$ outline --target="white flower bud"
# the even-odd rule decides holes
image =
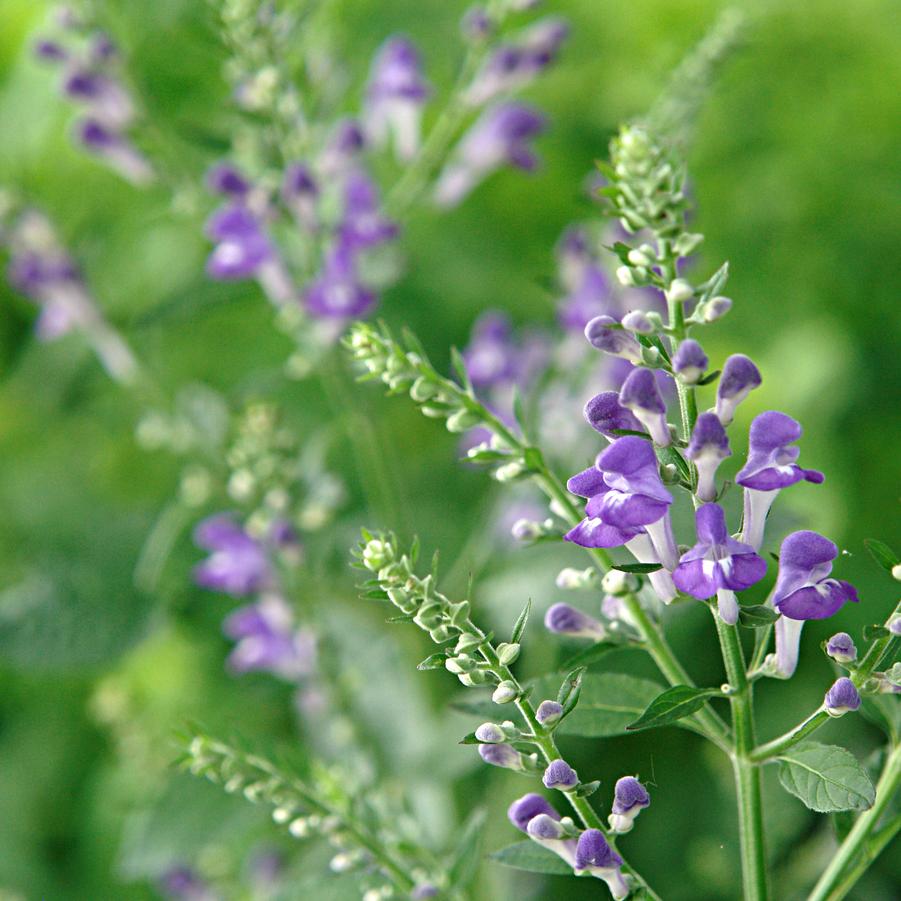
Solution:
[[[492,696],[493,703],[502,704],[509,703],[513,701],[518,697],[519,693],[517,685],[510,680],[503,680],[497,687]]]
[[[732,303],[731,299],[722,296],[718,296],[713,298],[704,305],[703,316],[705,322],[711,323],[721,318],[727,314],[732,307]]]
[[[685,279],[677,278],[671,284],[669,288],[666,292],[666,296],[668,300],[678,303],[684,302],[690,300],[694,295],[694,290],[689,282]]]
[[[615,596],[622,596],[630,593],[637,588],[635,577],[632,574],[612,569],[605,574],[602,580],[602,587],[605,593]]]
[[[891,571],[892,578],[897,581],[901,582],[901,563],[894,565]]]
[[[616,277],[620,284],[626,287],[631,287],[635,286],[632,269],[628,266],[623,265],[617,268],[615,273]]]

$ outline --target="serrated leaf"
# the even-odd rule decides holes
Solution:
[[[752,605],[748,606],[741,606],[739,610],[739,618],[741,625],[750,628],[759,628],[772,624],[778,619],[779,615],[774,609],[764,605]]]
[[[884,569],[891,574],[892,570],[901,560],[889,546],[883,542],[876,539],[869,539],[864,539],[864,545],[876,562]]]
[[[511,636],[510,643],[515,644],[519,643],[526,626],[530,612],[532,602],[530,597],[516,620]]]
[[[557,728],[558,734],[587,737],[608,737],[626,734],[626,726],[638,717],[647,706],[662,691],[662,686],[653,681],[618,673],[586,673],[582,677],[581,694],[578,706]],[[558,676],[541,677],[535,684],[536,696],[542,698],[552,697]]]
[[[633,564],[613,564],[612,569],[626,573],[639,574],[647,574],[655,572],[662,568],[661,563],[635,563]]]
[[[704,706],[708,698],[722,695],[720,688],[698,688],[690,686],[678,685],[665,690],[652,701],[639,718],[625,727],[630,731],[659,727],[670,724],[694,713]]]
[[[525,871],[550,875],[573,875],[573,870],[564,861],[552,852],[530,840],[525,840],[506,847],[490,854],[491,859],[505,866]]]
[[[842,747],[825,745],[814,742],[803,742],[780,757],[779,778],[784,788],[803,802],[809,809],[822,813],[847,810],[863,810],[871,807],[875,799],[875,791],[867,773],[852,754]]]

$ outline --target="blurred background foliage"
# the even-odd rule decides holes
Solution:
[[[199,555],[184,534],[152,595],[136,590],[131,577],[145,537],[178,485],[177,461],[140,450],[132,438],[140,407],[106,378],[77,337],[42,346],[32,336],[33,309],[2,283],[0,290],[0,566],[0,898],[119,899],[155,898],[154,879],[182,859],[239,882],[247,850],[286,842],[261,811],[171,770],[173,732],[186,718],[265,742],[293,741],[290,690],[264,675],[233,679],[224,670],[220,622],[232,603],[191,586],[188,571]],[[901,8],[891,0],[808,0],[792,4],[754,4],[755,25],[706,103],[690,159],[705,272],[729,258],[734,312],[704,336],[712,360],[740,349],[760,363],[765,383],[740,410],[744,425],[762,409],[781,408],[804,423],[803,461],[828,473],[825,486],[797,488],[779,502],[780,528],[816,527],[848,550],[839,574],[859,586],[862,603],[804,631],[802,668],[791,683],[765,683],[759,693],[764,738],[788,728],[820,698],[831,672],[817,644],[839,627],[853,633],[887,615],[895,590],[863,552],[863,537],[898,541],[901,420],[897,292],[901,52]],[[571,547],[509,552],[490,542],[486,522],[497,491],[483,475],[455,464],[456,440],[400,399],[383,399],[371,385],[353,389],[342,361],[338,403],[314,379],[286,383],[279,374],[290,348],[254,285],[206,282],[201,225],[211,201],[176,211],[165,189],[135,190],[73,148],[67,136],[71,112],[58,97],[54,77],[32,59],[28,48],[50,7],[39,0],[3,0],[0,36],[0,183],[17,187],[53,217],[103,305],[166,389],[197,380],[238,400],[274,396],[301,433],[331,424],[330,466],[348,482],[349,498],[333,528],[313,539],[319,567],[298,602],[328,610],[342,642],[343,677],[356,700],[367,736],[388,774],[412,790],[425,832],[441,840],[477,802],[489,806],[488,851],[514,840],[502,810],[525,786],[515,777],[476,764],[472,749],[455,746],[472,719],[446,710],[454,680],[413,668],[430,650],[416,632],[382,624],[381,610],[356,600],[344,556],[362,522],[420,534],[426,548],[441,547],[449,591],[462,591],[474,572],[476,605],[490,626],[508,627],[528,593],[541,613],[559,596],[552,579],[562,565],[580,565]],[[384,297],[381,312],[391,325],[410,324],[442,366],[485,308],[506,309],[518,324],[553,322],[552,247],[567,223],[595,215],[580,186],[619,122],[646,109],[673,66],[713,20],[720,4],[698,0],[549,0],[545,7],[572,20],[572,36],[559,65],[527,93],[552,119],[537,175],[504,172],[449,215],[419,210],[405,227],[406,274]],[[736,897],[737,843],[729,768],[693,735],[676,729],[603,742],[572,740],[567,750],[581,770],[605,781],[598,798],[605,805],[616,774],[639,772],[651,782],[654,805],[625,844],[630,858],[667,899]],[[223,51],[209,6],[199,0],[99,3],[102,19],[127,52],[129,74],[178,165],[195,178],[222,151],[230,122]],[[440,0],[350,0],[336,4],[340,54],[358,86],[382,37],[402,30],[421,46],[432,83],[446,90],[458,58],[457,23],[464,5]],[[827,826],[769,782],[770,846],[782,898],[793,898],[830,853]],[[672,641],[701,685],[723,680],[706,611],[695,604],[671,617]],[[575,897],[593,888],[570,880],[546,881],[485,864],[480,873],[481,898]],[[326,856],[316,847],[298,852],[285,898],[356,897],[352,880],[326,875]],[[896,844],[855,891],[858,899],[890,899],[901,880]],[[862,718],[829,724],[826,736],[865,756],[876,742]],[[522,666],[530,673],[548,669],[558,651],[533,617]],[[649,661],[628,653],[604,660],[604,667],[653,676]],[[390,498],[372,488],[379,457],[391,480]],[[350,446],[345,436],[365,419],[372,426],[363,445]]]

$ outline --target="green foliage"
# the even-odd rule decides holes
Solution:
[[[875,799],[875,791],[867,773],[850,752],[841,747],[824,745],[816,742],[803,742],[780,757],[779,780],[786,790],[797,797],[810,809],[822,813],[850,810],[864,810],[872,806]]]
[[[491,859],[505,866],[530,872],[552,875],[572,875],[572,868],[552,852],[530,840],[526,840],[513,844],[494,852],[490,855]]]
[[[706,689],[680,685],[671,687],[655,697],[643,712],[639,718],[629,723],[625,728],[629,731],[656,728],[671,724],[700,710],[710,697],[722,696],[721,689]]]

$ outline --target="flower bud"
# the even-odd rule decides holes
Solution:
[[[612,569],[605,574],[602,580],[602,587],[605,593],[618,597],[626,596],[638,589],[638,581],[633,574]]]
[[[901,563],[900,563],[893,566],[891,572],[892,578],[897,581],[901,582]]]
[[[438,393],[438,387],[428,380],[423,377],[418,377],[414,382],[410,389],[410,395],[413,400],[418,403],[422,403],[428,400]]]
[[[504,730],[498,725],[490,722],[481,724],[475,731],[475,736],[479,742],[491,744],[498,744],[506,741],[506,736]]]
[[[497,704],[505,704],[514,701],[519,695],[519,690],[517,684],[510,680],[503,680],[497,687],[492,695],[493,702]]]
[[[621,323],[626,330],[636,333],[643,334],[652,334],[654,331],[654,327],[651,321],[643,311],[635,310],[626,314],[623,318]]]
[[[501,743],[499,744],[482,744],[478,745],[478,751],[483,761],[491,765],[509,769],[522,771],[524,767],[521,754],[508,744]]]
[[[394,553],[390,543],[376,539],[372,539],[365,545],[362,555],[362,560],[367,569],[374,571],[378,571],[393,561]]]
[[[544,726],[548,726],[553,725],[560,720],[563,710],[562,705],[555,701],[551,700],[543,700],[539,705],[536,712],[536,718],[539,723]]]
[[[448,419],[446,425],[449,432],[456,433],[464,432],[480,424],[482,419],[476,414],[471,411],[465,409],[461,409],[452,414]]]
[[[616,784],[614,801],[611,814],[608,819],[612,831],[621,834],[627,833],[633,828],[634,820],[641,810],[649,806],[650,800],[647,790],[635,777],[627,776],[619,779]]]
[[[584,570],[579,570],[568,567],[560,571],[557,576],[555,582],[556,586],[562,590],[577,590],[592,587],[595,583],[597,576],[596,570],[590,567]]]
[[[552,632],[579,638],[589,638],[599,642],[608,637],[607,628],[598,620],[567,604],[558,603],[551,606],[546,613],[544,621],[545,627]]]
[[[732,303],[731,299],[721,296],[717,296],[708,301],[704,306],[703,313],[704,322],[711,323],[721,318],[727,314],[732,307]]]
[[[624,265],[617,268],[615,272],[616,277],[620,284],[626,287],[635,287],[635,281],[633,275],[633,271],[631,267]]]
[[[838,663],[850,663],[856,660],[857,656],[857,651],[851,636],[847,633],[841,632],[832,636],[828,641],[825,648],[826,654]]]
[[[579,779],[577,773],[563,759],[556,759],[548,765],[543,776],[543,783],[547,788],[554,789],[558,789],[562,791],[573,791],[579,784]]]
[[[521,647],[519,643],[502,643],[497,646],[497,652],[500,663],[506,666],[513,664],[519,658]]]
[[[534,541],[542,536],[542,529],[540,524],[534,521],[522,518],[516,521],[511,528],[511,536],[517,541],[524,543]]]
[[[861,699],[856,687],[849,677],[840,677],[833,685],[826,694],[824,702],[825,710],[830,717],[839,717],[850,711],[855,711],[860,707]]]
[[[494,472],[494,478],[501,483],[505,483],[513,481],[523,476],[526,471],[526,467],[519,461],[515,461],[498,467]]]
[[[685,279],[677,278],[671,284],[668,290],[665,292],[667,300],[678,303],[682,303],[692,299],[694,295],[694,290],[690,283]]]

